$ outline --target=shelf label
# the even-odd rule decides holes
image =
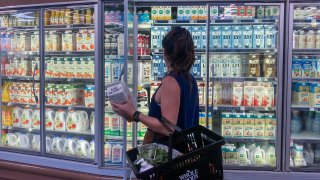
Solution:
[[[74,109],[74,107],[72,106],[68,106],[68,111],[70,111]]]
[[[315,108],[310,108],[310,111],[315,111]]]
[[[246,107],[242,106],[241,105],[240,110],[244,111],[246,109],[244,108]]]
[[[261,79],[263,78],[257,78],[257,82],[258,80],[259,82],[264,80]]]
[[[168,20],[168,23],[173,23],[173,21],[172,20]]]
[[[213,110],[218,110],[218,108],[219,107],[215,106],[214,105]]]

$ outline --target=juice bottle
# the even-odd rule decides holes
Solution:
[[[54,10],[52,10],[50,16],[51,14],[50,19],[50,25],[54,25],[55,23],[55,17],[56,11]]]
[[[56,9],[54,19],[54,23],[55,25],[59,25],[59,22],[60,12],[61,11],[57,10]]]
[[[80,9],[82,10],[79,10],[80,24],[85,24],[85,14],[84,9]]]
[[[72,23],[72,19],[71,10],[70,9],[66,9],[65,12],[64,24],[70,25]]]
[[[73,18],[73,24],[80,24],[80,16],[79,11],[77,8],[75,11],[74,9]]]
[[[86,11],[85,18],[85,24],[92,24],[92,12],[90,8],[89,7]]]
[[[50,20],[51,12],[48,10],[46,10],[45,13],[45,17],[44,22],[45,26],[51,25],[50,24]]]
[[[65,11],[64,9],[60,9],[59,12],[59,24],[62,25],[65,23],[65,14],[66,16]]]

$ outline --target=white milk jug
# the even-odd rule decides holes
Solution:
[[[78,156],[85,157],[89,157],[89,151],[90,145],[88,141],[81,139],[79,140],[78,141],[77,145],[76,150],[77,148],[76,155]]]
[[[112,163],[121,163],[122,161],[122,156],[123,146],[119,144],[115,144],[117,145],[113,145],[112,148]]]
[[[270,146],[266,151],[266,162],[268,165],[275,166],[276,164],[276,159],[275,148],[272,146]]]
[[[80,118],[79,114],[77,112],[73,111],[69,111],[67,117],[67,131],[74,132],[80,132],[82,129],[82,120]]]
[[[265,157],[265,151],[262,149],[261,149],[259,145],[258,145],[256,149],[254,150],[253,155],[252,164],[257,165],[264,165],[266,163],[265,159],[266,155]]]
[[[296,151],[294,161],[294,166],[297,167],[306,166],[306,162],[304,158],[303,153],[304,149],[302,145],[296,145],[295,148]]]
[[[66,124],[67,114],[66,112],[62,110],[58,110],[56,113],[55,118],[54,122],[55,121],[54,125],[55,123],[54,129],[58,131],[66,131]]]
[[[92,159],[94,159],[95,151],[95,144],[93,139],[90,143],[89,153],[89,157]]]
[[[64,153],[63,152],[64,141],[63,138],[59,137],[54,137],[52,141],[51,151],[54,153],[60,154]]]
[[[40,109],[35,109],[37,110],[34,110],[32,118],[32,128],[39,129],[40,129]]]
[[[54,122],[55,116],[55,111],[51,110],[52,109],[47,109],[45,114],[46,124],[45,123],[46,127],[46,130],[52,130],[54,129],[55,121]]]
[[[46,139],[46,152],[49,153],[51,152],[52,144],[52,138],[47,136]]]
[[[24,109],[22,111],[22,119],[21,126],[25,128],[31,128],[32,124],[32,122],[33,110],[28,108]]]
[[[19,147],[23,149],[30,149],[31,147],[31,135],[29,134],[20,134],[20,133],[16,136],[18,136],[18,147]]]
[[[250,158],[250,153],[249,149],[245,148],[245,147],[244,143],[239,149],[238,147],[239,157],[239,164],[242,165],[247,165],[251,164],[251,162],[249,158]]]
[[[40,135],[33,135],[32,142],[32,146],[31,146],[34,151],[40,151]]]
[[[95,126],[94,128],[95,124],[94,126],[95,122],[94,123],[95,119],[95,112],[93,111],[90,116],[90,129],[92,134],[94,134],[95,130]]]
[[[88,130],[90,126],[90,123],[88,113],[85,111],[77,111],[78,114],[81,122],[82,123],[81,127],[82,125],[81,130],[83,131]]]
[[[9,147],[17,147],[18,142],[18,138],[16,134],[12,133],[7,133],[5,139],[5,145]]]
[[[76,155],[76,152],[77,140],[73,138],[69,137],[65,140],[63,151],[64,151],[64,154],[69,155]]]
[[[21,127],[22,119],[22,109],[19,107],[14,107],[12,115],[12,121],[13,127]]]

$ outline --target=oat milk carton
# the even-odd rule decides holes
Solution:
[[[316,107],[320,107],[320,84],[318,83],[311,83],[310,86],[310,94],[309,98],[310,100],[310,104],[308,105]]]
[[[254,89],[254,106],[260,106],[260,108],[263,104],[263,99],[265,95],[265,91],[264,87],[265,88],[262,82],[257,82],[256,84],[255,82]]]
[[[265,120],[265,137],[269,138],[273,138],[275,137],[276,129],[276,117],[274,113],[266,113],[264,114]]]
[[[244,128],[244,137],[253,137],[254,135],[254,119],[255,121],[253,113],[246,113],[244,117],[243,123],[245,124],[243,124]]]
[[[275,26],[271,25],[266,25],[264,26],[265,30],[265,48],[276,48],[277,40],[277,33],[278,33],[276,29],[275,30]]]
[[[236,113],[234,114],[233,123],[233,130],[232,130],[234,138],[235,137],[243,137],[244,129],[243,122],[244,118],[244,114],[240,113]]]
[[[255,86],[254,82],[251,82],[247,81],[249,82],[244,82],[244,106],[254,106],[254,86]]]
[[[221,41],[222,37],[221,32],[221,26],[213,26],[211,32],[211,40],[212,44],[209,45],[213,48],[219,48],[223,47],[220,45],[222,44]]]
[[[233,114],[231,113],[223,112],[221,116],[222,120],[222,136],[227,137],[233,137]]]
[[[243,48],[242,45],[243,47],[243,42],[242,27],[240,26],[232,26],[232,48]]]
[[[261,113],[255,113],[254,116],[254,137],[265,137],[265,118],[263,114]]]
[[[232,46],[231,35],[232,37],[232,26],[222,26],[222,31],[221,29],[222,37],[222,48],[231,48]]]
[[[274,85],[270,82],[265,82],[263,83],[264,89],[264,94],[262,104],[262,106],[267,107],[274,107],[275,105],[275,89]]]
[[[264,38],[265,34],[263,25],[254,25],[253,28],[254,29],[253,34],[253,48],[265,48],[265,44],[264,42],[265,36]]]
[[[233,82],[232,89],[232,106],[243,106],[243,83],[241,82]]]
[[[253,42],[253,29],[251,25],[246,25],[248,26],[242,26],[243,38],[243,42],[244,48],[252,48]]]

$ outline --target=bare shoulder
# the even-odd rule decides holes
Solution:
[[[170,91],[179,92],[180,90],[180,89],[179,85],[177,81],[174,77],[170,76],[166,76],[168,77],[165,77],[162,81],[163,90],[167,92]]]

